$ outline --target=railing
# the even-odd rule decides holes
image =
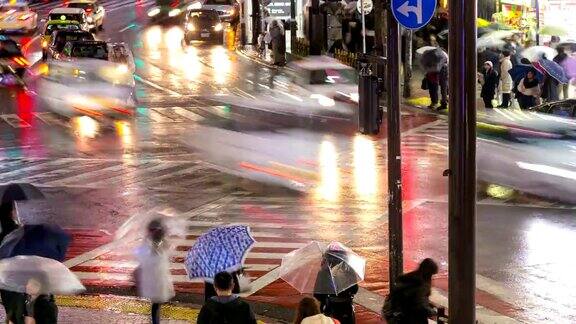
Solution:
[[[335,58],[344,64],[350,66],[354,68],[358,67],[357,63],[358,57],[357,53],[353,52],[348,52],[350,51],[340,49],[336,49],[334,54],[334,58]]]

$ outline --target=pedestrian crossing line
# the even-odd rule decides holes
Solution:
[[[23,175],[25,176],[29,176],[29,172],[43,171],[43,168],[46,168],[47,166],[54,167],[61,167],[65,165],[75,163],[67,159],[58,159],[56,160],[47,160],[38,162],[31,166],[17,169],[13,171],[0,174],[0,182],[10,182],[18,178]]]
[[[182,170],[157,177],[152,177],[149,179],[138,182],[139,185],[151,185],[155,183],[163,181],[168,179],[169,180],[176,178],[175,181],[176,180],[180,179],[182,175],[192,174],[193,172],[204,169],[206,167],[198,165],[194,165],[194,166],[188,168],[182,169]],[[169,183],[171,182],[169,181],[165,181]],[[175,182],[170,183],[173,185],[174,183]]]
[[[31,125],[15,114],[5,114],[1,116],[4,121],[14,128],[24,128],[31,127]]]
[[[29,182],[35,184],[41,184],[54,178],[60,178],[63,176],[70,176],[78,174],[78,171],[85,172],[85,168],[95,167],[99,169],[101,168],[100,164],[96,162],[90,161],[84,162],[74,162],[71,166],[64,168],[60,168],[23,178],[19,179],[19,181],[24,182]]]
[[[54,114],[50,112],[37,112],[32,114],[43,122],[48,125],[54,125],[66,127],[70,127],[70,125],[66,122],[59,118]]]
[[[86,180],[87,179],[91,178],[111,172],[123,170],[127,166],[120,164],[103,168],[99,168],[97,171],[84,173],[79,175],[72,176],[57,180],[44,183],[42,185],[49,186],[65,186],[70,185],[77,184]]]
[[[138,261],[134,260],[125,261],[115,260],[102,260],[97,259],[93,260],[90,260],[78,266],[87,267],[91,267],[114,268],[126,268],[133,269],[138,266]],[[255,264],[250,267],[250,271],[269,271],[275,268],[277,265],[263,264]],[[170,265],[170,269],[175,270],[185,270],[185,265],[182,263],[178,263],[172,262],[168,265]]]
[[[193,121],[199,121],[204,119],[204,117],[193,112],[185,108],[181,107],[173,107],[174,112],[185,117],[186,118]]]
[[[102,186],[117,185],[127,185],[135,182],[139,179],[143,179],[147,174],[156,172],[168,169],[174,165],[173,163],[161,163],[159,164],[155,164],[142,168],[138,168],[132,169],[125,173],[116,176],[92,183],[92,185],[98,187]]]

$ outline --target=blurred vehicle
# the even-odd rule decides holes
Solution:
[[[43,33],[41,37],[42,57],[44,61],[47,57],[47,53],[46,49],[52,40],[52,35],[55,31],[60,30],[81,30],[81,26],[79,22],[75,21],[65,20],[51,20],[46,23]]]
[[[213,10],[217,12],[220,18],[224,22],[229,22],[234,24],[239,21],[240,5],[238,1],[234,0],[197,0],[199,1],[194,1],[187,6],[187,10],[195,10],[199,9],[208,10]]]
[[[576,117],[576,110],[575,112],[576,104],[576,99],[568,99],[549,103],[547,103],[530,108],[530,112],[531,111],[549,114],[561,117],[567,117],[572,118]]]
[[[50,11],[48,17],[49,20],[72,21],[77,21],[80,25],[81,29],[88,31],[91,31],[91,24],[89,24],[86,14],[84,10],[79,8],[55,8]]]
[[[187,12],[184,25],[185,32],[184,41],[186,44],[190,44],[194,41],[209,41],[221,44],[224,39],[224,27],[216,11],[200,9],[198,10],[191,10]]]
[[[320,105],[328,107],[334,106],[334,101],[339,101],[349,103],[354,105],[358,103],[358,78],[356,70],[332,58],[324,56],[310,57],[302,60],[291,62],[288,66],[289,89],[291,93],[317,100]]]
[[[103,6],[99,4],[97,0],[74,0],[67,2],[67,8],[73,8],[84,9],[86,16],[86,20],[88,24],[90,29],[95,31],[103,29],[103,24],[106,12]]]
[[[74,61],[51,61],[47,63],[45,75],[40,79],[38,87],[39,98],[45,105],[47,109],[66,117],[87,116],[99,120],[125,120],[130,119],[134,116],[136,107],[135,98],[135,83],[132,72],[126,70],[124,66],[116,63],[94,59],[82,59]]]
[[[64,46],[62,51],[57,58],[60,60],[65,60],[70,61],[80,59],[84,59],[88,58],[102,60],[109,60],[108,44],[103,41],[84,40],[80,41],[67,42]]]
[[[8,66],[14,70],[19,77],[22,77],[25,73],[30,64],[23,54],[18,43],[15,41],[5,36],[0,36],[0,64]]]
[[[20,32],[27,33],[34,32],[38,26],[38,15],[29,9],[27,3],[16,3],[12,4],[0,4],[0,32]]]
[[[92,33],[82,30],[58,30],[53,33],[51,43],[44,50],[47,54],[42,56],[51,59],[58,59],[60,54],[64,50],[64,46],[69,42],[89,40],[94,40],[94,37]]]
[[[128,46],[124,43],[113,43],[109,45],[109,60],[116,63],[121,64],[127,67],[130,72],[135,73],[135,64],[133,55],[131,51]]]
[[[24,84],[23,80],[22,79],[12,67],[8,65],[0,63],[0,86],[4,87],[23,86]]]
[[[151,7],[147,12],[147,15],[152,23],[180,23],[186,10],[187,3],[183,1],[177,1],[175,6],[172,1],[168,0],[156,0],[155,6]]]

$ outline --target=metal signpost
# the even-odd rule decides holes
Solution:
[[[401,144],[400,121],[400,42],[399,24],[408,29],[418,29],[424,26],[432,19],[437,5],[436,0],[391,0],[387,13],[387,76],[386,80],[387,100],[388,159],[389,227],[389,271],[391,288],[395,288],[396,280],[402,273],[403,269],[402,189],[401,182]]]
[[[450,323],[475,324],[475,249],[476,193],[476,78],[476,39],[477,35],[476,22],[477,0],[449,0],[450,13],[449,18],[449,87],[450,91],[449,102],[449,192],[449,313]]]

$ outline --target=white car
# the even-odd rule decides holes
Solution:
[[[4,4],[0,5],[0,32],[22,32],[27,33],[35,31],[38,26],[38,16],[36,12],[31,11],[26,3],[17,3],[13,4]]]
[[[134,117],[136,108],[135,95],[135,82],[132,73],[123,65],[103,60],[89,59],[80,59],[71,62],[63,61],[52,61],[47,63],[46,74],[39,80],[38,94],[47,109],[63,116],[70,117],[87,116],[99,120],[128,120]]]
[[[103,6],[99,4],[97,0],[73,0],[68,2],[67,3],[67,8],[74,8],[83,9],[85,12],[88,25],[91,30],[103,30],[103,24],[106,12]]]

